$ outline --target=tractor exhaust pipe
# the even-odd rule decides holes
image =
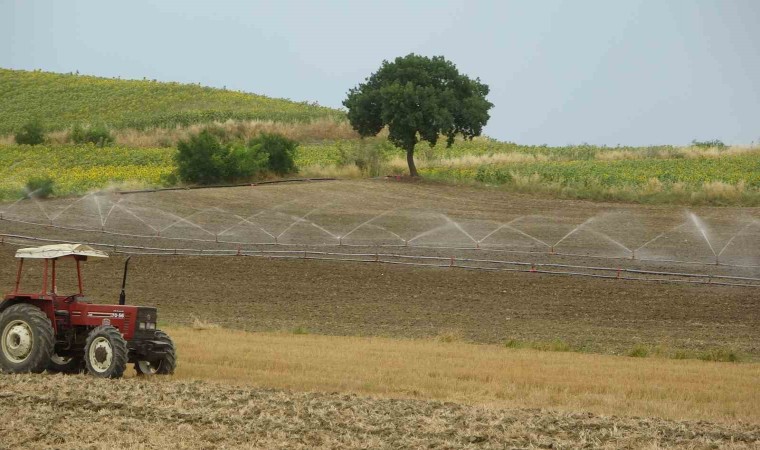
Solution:
[[[125,305],[126,299],[126,295],[125,291],[128,269],[128,267],[131,256],[130,256],[126,259],[124,267],[123,280],[120,294],[119,299],[119,305]]]

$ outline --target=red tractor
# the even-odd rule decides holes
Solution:
[[[85,245],[63,244],[17,250],[16,256],[19,260],[15,289],[0,302],[0,371],[11,373],[40,373],[46,370],[54,372],[77,373],[85,371],[97,377],[117,378],[122,376],[128,363],[133,363],[138,375],[173,374],[176,364],[176,354],[174,344],[167,334],[156,328],[157,310],[153,307],[133,306],[125,305],[125,288],[129,257],[125,263],[121,294],[118,305],[93,304],[84,297],[80,263],[90,257],[108,258],[108,254]],[[24,292],[20,290],[25,260],[43,260],[42,290],[35,292]],[[78,292],[70,295],[59,295],[56,284],[57,268],[66,259],[75,263]]]

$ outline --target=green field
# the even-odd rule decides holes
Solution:
[[[407,171],[404,155],[383,137],[359,139],[346,122],[343,111],[257,95],[185,84],[121,80],[84,76],[0,69],[0,139],[0,184],[0,202],[22,197],[28,179],[45,175],[55,181],[54,196],[75,195],[106,187],[154,187],[171,183],[177,142],[211,124],[232,139],[251,137],[263,131],[280,133],[301,141],[296,162],[305,175],[365,177],[383,175],[404,175]],[[434,148],[421,142],[414,152],[421,175],[430,180],[451,183],[484,184],[510,191],[564,198],[654,203],[734,205],[760,205],[760,147],[731,147],[709,148],[666,146],[632,147],[609,147],[584,144],[558,147],[523,145],[481,137],[471,141],[457,140],[452,148],[447,148],[442,138]],[[41,119],[47,130],[64,130],[78,123],[104,123],[113,128],[116,143],[106,148],[71,145],[67,133],[51,133],[45,146],[15,146],[8,134],[33,118]]]
[[[740,152],[727,151],[721,154],[674,148],[647,157],[648,149],[640,149],[639,159],[606,159],[620,150],[599,147],[592,150],[573,148],[515,148],[512,143],[496,148],[489,141],[457,142],[450,151],[441,146],[431,149],[421,145],[417,151],[422,175],[431,180],[460,183],[478,183],[497,186],[506,190],[567,198],[654,203],[760,205],[760,149],[745,149]],[[74,195],[105,187],[151,187],[164,185],[175,168],[173,158],[175,148],[142,148],[79,146],[0,146],[0,200],[13,200],[20,197],[29,178],[42,175],[55,180],[55,195]],[[328,142],[299,146],[297,163],[304,171],[312,175],[328,169],[352,164],[349,157],[362,145],[379,154],[380,174],[403,174],[405,169],[402,153],[380,139],[361,144],[356,141]],[[353,176],[362,176],[356,170]]]
[[[430,179],[471,183],[475,182],[498,186],[511,191],[540,194],[563,198],[609,201],[624,201],[646,203],[665,203],[760,206],[760,151],[749,154],[712,158],[615,160],[611,161],[589,160],[554,161],[488,165],[473,167],[432,167],[422,170],[423,175]]]
[[[25,123],[35,118],[40,120],[48,130],[61,130],[78,123],[104,123],[114,128],[128,128],[169,127],[233,119],[245,120],[306,121],[322,118],[343,118],[345,114],[336,110],[311,104],[271,98],[259,95],[187,84],[113,79],[79,75],[0,69],[0,134],[6,134],[16,131]]]
[[[91,146],[70,146],[0,147],[0,200],[14,200],[22,196],[25,184],[32,177],[47,176],[55,181],[54,195],[59,196],[82,194],[92,190],[110,187],[138,187],[157,186],[162,184],[162,177],[171,173],[174,169],[173,155],[174,149],[142,149],[111,147],[100,148]]]

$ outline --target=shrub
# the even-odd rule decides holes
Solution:
[[[693,140],[691,144],[693,147],[704,148],[719,148],[721,149],[727,146],[721,141],[716,139],[711,141],[701,141]]]
[[[241,179],[249,179],[262,172],[268,167],[269,155],[261,150],[258,146],[244,145],[238,143],[229,145],[227,170],[226,179],[230,180]]]
[[[249,141],[248,147],[256,149],[268,155],[267,168],[272,172],[280,176],[298,172],[295,162],[295,156],[298,146],[297,142],[275,133],[263,133]]]
[[[725,362],[738,362],[742,359],[739,354],[736,350],[725,348],[717,348],[715,349],[710,349],[698,355],[699,359],[706,361]]]
[[[387,147],[391,145],[385,141],[376,142],[362,139],[358,145],[342,146],[338,147],[338,162],[340,166],[354,164],[362,173],[372,177],[376,177],[380,175],[383,162],[387,159]]]
[[[266,168],[268,157],[257,145],[243,145],[239,143],[229,144],[224,144],[210,130],[204,130],[185,141],[179,141],[175,160],[179,177],[184,181],[207,184],[250,178]]]
[[[650,350],[647,346],[639,344],[638,344],[628,352],[628,356],[631,357],[636,357],[645,358],[649,356]]]
[[[514,349],[519,348],[523,348],[524,344],[518,340],[516,339],[508,339],[503,345],[507,348],[512,348]]]
[[[85,128],[77,124],[72,129],[70,135],[73,142],[79,144],[91,143],[102,147],[113,142],[114,138],[107,126],[103,124],[99,124],[91,125]]]
[[[53,193],[54,187],[54,181],[48,176],[36,176],[28,179],[26,186],[27,197],[47,198]]]
[[[309,330],[304,327],[299,325],[292,330],[292,333],[296,335],[305,335],[309,334]]]
[[[16,133],[14,137],[17,144],[24,145],[38,145],[44,143],[44,129],[42,125],[37,119],[22,126],[20,131]]]

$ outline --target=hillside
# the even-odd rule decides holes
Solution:
[[[0,134],[6,134],[14,131],[32,118],[39,118],[49,130],[60,130],[77,123],[104,122],[114,128],[142,128],[158,126],[172,126],[231,119],[284,121],[288,122],[305,121],[321,118],[340,118],[344,114],[337,110],[310,104],[271,98],[259,95],[187,84],[115,79],[69,74],[60,74],[36,71],[0,69]]]
[[[24,194],[26,185],[34,177],[49,177],[54,183],[53,196],[77,195],[107,186],[130,187],[169,186],[176,184],[173,156],[177,144],[209,126],[229,140],[246,141],[264,132],[281,134],[300,143],[296,161],[302,176],[351,178],[406,174],[408,169],[403,153],[388,142],[384,131],[376,138],[360,139],[341,111],[310,104],[188,84],[113,79],[85,76],[0,69],[0,174],[0,201],[14,201]],[[760,146],[728,147],[719,142],[695,142],[689,147],[658,145],[648,147],[576,145],[558,147],[524,145],[481,137],[469,141],[458,138],[451,149],[441,139],[433,148],[422,142],[417,145],[414,156],[424,178],[447,183],[490,185],[509,191],[559,198],[685,205],[760,205]],[[72,124],[103,123],[110,127],[114,142],[105,148],[75,145],[70,132]],[[42,121],[46,129],[45,144],[31,148],[16,145],[12,133],[34,117]]]

